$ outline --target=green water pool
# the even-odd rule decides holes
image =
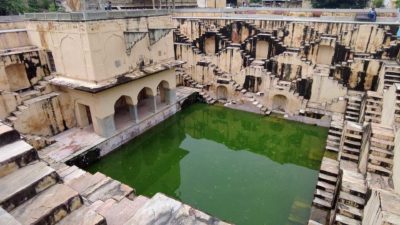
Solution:
[[[327,129],[271,117],[263,117],[259,115],[220,107],[201,104],[195,104],[183,110],[87,168],[91,172],[99,171],[115,179],[134,187],[139,195],[152,196],[159,191],[223,220],[240,225],[259,225],[307,224],[312,199],[327,133]]]

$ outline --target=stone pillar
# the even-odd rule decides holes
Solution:
[[[131,116],[135,122],[136,123],[140,122],[139,121],[138,113],[137,109],[137,105],[129,105],[129,111]]]
[[[104,118],[95,118],[95,123],[96,123],[94,127],[95,128],[95,132],[101,136],[105,137],[109,137],[114,134],[116,130],[114,120],[114,114],[111,115]]]
[[[151,103],[150,104],[151,109],[150,109],[154,114],[157,110],[156,97],[157,96],[149,96],[149,100],[150,99],[152,100],[149,102],[153,102]]]
[[[167,89],[166,92],[166,98],[167,104],[172,104],[176,103],[176,89]]]

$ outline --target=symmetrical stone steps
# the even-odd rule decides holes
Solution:
[[[336,212],[335,219],[334,217],[335,224],[345,224],[354,225],[358,224],[361,225],[361,221],[363,213],[363,209],[365,204],[365,200],[367,192],[367,186],[363,175],[357,171],[356,167],[350,169],[342,169],[340,191],[335,212]]]
[[[329,210],[334,207],[334,203],[336,191],[337,181],[338,183],[339,166],[339,162],[330,158],[324,157],[322,160],[319,174],[313,201],[314,206]]]
[[[157,193],[141,207],[137,210],[135,214],[126,222],[122,225],[152,224],[156,225],[167,224],[200,224],[199,221],[202,224],[223,225],[227,225],[229,224],[208,215],[189,206],[171,198],[159,193]]]
[[[358,95],[353,95],[348,97],[347,106],[346,104],[345,118],[347,121],[358,122],[359,122],[360,112],[361,109],[362,95],[356,94]]]
[[[94,210],[102,216],[106,219],[108,225],[117,225],[126,223],[130,219],[134,216],[139,209],[149,200],[147,197],[142,196],[138,196],[132,200],[124,198],[119,202],[111,198],[102,203],[102,204]]]
[[[32,198],[12,211],[11,210],[11,215],[23,224],[55,224],[67,215],[77,209],[82,205],[82,201],[78,193],[64,184],[56,184]]]
[[[93,175],[84,171],[80,169],[75,166],[60,169],[58,172],[66,184],[78,192],[84,199],[86,201],[91,204],[99,200],[104,201],[110,198],[112,198],[119,201],[125,197],[133,198],[134,190],[128,186],[110,178],[101,173],[97,173]]]
[[[37,162],[22,168],[0,179],[0,187],[2,187],[0,190],[0,206],[6,210],[10,211],[24,202],[29,199],[53,185],[59,180],[55,171],[55,170],[49,167],[43,162]]]
[[[353,122],[348,122],[348,120],[345,124],[343,131],[343,136],[340,147],[339,157],[341,160],[345,160],[350,161],[356,163],[358,163],[360,154],[360,150],[362,143],[363,128],[361,124]]]
[[[100,215],[88,206],[82,205],[81,207],[75,210],[59,222],[58,221],[57,225],[110,225],[110,224],[106,222],[105,218]]]
[[[394,153],[393,152],[395,144],[394,145],[395,135],[394,131],[392,127],[386,127],[382,125],[376,124],[371,124],[371,135],[369,139],[370,144],[369,147],[369,151],[367,169],[368,172],[374,173],[385,176],[391,176],[392,173]]]
[[[22,140],[18,140],[14,142],[4,145],[0,147],[0,178],[7,175],[28,164],[36,160],[38,160],[38,156],[36,151],[28,144]]]
[[[396,66],[391,65],[387,65],[386,67],[385,65],[385,71],[384,78],[383,83],[384,81],[384,88],[387,89],[395,83],[400,83],[400,67],[396,65]]]

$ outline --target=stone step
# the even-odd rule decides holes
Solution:
[[[345,204],[341,202],[340,201],[337,205],[337,209],[339,210],[340,214],[347,215],[354,215],[360,217],[362,217],[363,211],[359,209]]]
[[[354,225],[361,225],[361,222],[357,220],[353,219],[343,215],[337,214],[336,213],[335,220],[335,221],[341,223],[339,224]]]
[[[319,175],[319,179],[332,184],[336,184],[337,180],[337,177],[328,175],[320,172]]]
[[[333,193],[327,192],[323,190],[317,189],[316,188],[315,195],[315,196],[320,197],[318,198],[324,199],[324,200],[329,202],[330,203],[332,202],[334,197]]]
[[[0,206],[0,224],[3,225],[21,225],[21,223],[19,223],[16,219],[3,209]]]
[[[317,182],[317,187],[321,187],[322,188],[326,191],[333,193],[335,189],[335,186],[326,182],[320,181]]]
[[[29,163],[38,159],[37,152],[28,144],[22,140],[17,141],[0,147],[0,177],[6,176],[19,168],[23,167]]]
[[[118,202],[113,199],[110,199],[105,202],[103,207],[101,206],[95,210],[96,212],[105,217],[108,225],[116,225],[123,224],[133,217],[138,210],[150,199],[144,196],[137,196],[133,201],[125,198]]]
[[[339,194],[339,199],[342,199],[348,202],[353,202],[361,206],[363,206],[365,204],[365,200],[362,198],[358,196],[350,194],[346,192],[341,191]]]
[[[132,198],[133,194],[133,189],[130,187],[115,180],[114,180],[109,179],[112,181],[106,183],[95,190],[89,193],[87,193],[85,197],[91,202],[96,202],[94,201],[100,200],[104,201],[109,198],[112,198],[118,201],[119,201],[125,197],[127,197]]]
[[[81,207],[82,203],[81,199],[76,191],[63,184],[57,184],[42,192],[29,200],[12,211],[11,210],[11,215],[15,217],[20,223],[25,224],[43,224],[52,225],[58,222],[62,219],[68,214],[80,207]]]
[[[2,123],[0,123],[0,147],[11,143],[19,140],[20,138],[20,136],[18,132],[14,129],[13,128]]]
[[[318,197],[315,197],[313,200],[313,204],[319,206],[325,207],[327,208],[331,208],[331,203]]]
[[[339,152],[339,148],[337,147],[327,145],[326,148],[326,149],[330,151]]]
[[[349,160],[351,161],[358,162],[358,156],[356,155],[346,153],[342,152],[341,155],[341,159]]]
[[[25,91],[19,94],[20,97],[22,101],[25,101],[29,99],[34,98],[38,96],[40,96],[41,92],[40,94],[40,91],[34,90],[27,90],[29,91]]]
[[[105,225],[105,224],[109,225],[110,224],[106,222],[105,218],[93,210],[89,207],[82,205],[82,206],[71,213],[61,220],[57,225]]]
[[[202,224],[225,225],[229,225],[224,222],[210,216],[191,207],[164,195],[159,193],[157,193],[140,208],[137,211],[134,216],[122,225],[152,224]],[[148,222],[150,221],[154,223]]]
[[[370,163],[367,165],[367,169],[370,173],[371,172],[382,175],[389,176],[393,173],[392,172],[391,170],[381,166],[377,165],[375,165]]]
[[[57,175],[54,169],[50,168],[43,162],[38,162],[22,168],[0,179],[0,187],[2,187],[0,190],[0,206],[6,210],[9,211],[20,205],[27,200],[33,197],[37,194],[45,190],[57,182]]]

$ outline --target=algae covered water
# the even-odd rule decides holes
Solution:
[[[307,224],[312,199],[327,133],[327,129],[271,117],[265,117],[255,114],[214,106],[195,104],[183,110],[87,168],[91,172],[99,171],[135,188],[138,194],[152,196],[159,191],[225,221],[241,225],[259,225]]]

